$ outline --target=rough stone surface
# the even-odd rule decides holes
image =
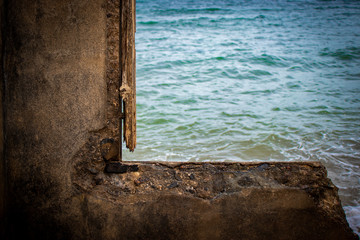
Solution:
[[[63,218],[69,205],[65,200],[72,196],[70,172],[72,158],[83,147],[93,132],[107,128],[107,82],[106,53],[107,49],[106,34],[106,14],[107,2],[102,0],[82,1],[60,0],[18,0],[20,1],[7,1],[6,41],[4,66],[5,86],[5,111],[6,155],[9,196],[8,203],[8,238],[17,240],[18,234],[24,234],[31,239],[66,239],[68,225]]]
[[[87,167],[89,163],[84,161],[77,164],[72,175],[75,188],[82,194],[91,193],[91,198],[116,206],[113,210],[115,215],[126,216],[126,221],[109,222],[106,227],[112,226],[114,239],[189,239],[358,239],[349,228],[337,194],[337,189],[327,177],[326,169],[320,163],[281,163],[277,162],[259,163],[137,163],[139,171],[120,174],[105,174],[100,170],[105,166],[99,163],[97,174],[93,174]],[[121,233],[116,230],[119,223],[122,227]]]
[[[317,163],[202,163],[126,163],[138,166],[138,170],[121,174],[105,173],[106,159],[112,160],[111,144],[118,141],[118,68],[118,0],[73,1],[69,0],[19,0],[6,2],[6,17],[5,52],[2,76],[4,81],[5,137],[5,153],[8,190],[7,196],[8,220],[6,239],[205,239],[357,239],[348,226],[338,197],[336,188],[326,176],[325,168]]]

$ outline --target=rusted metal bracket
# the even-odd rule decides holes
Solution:
[[[122,159],[122,148],[123,136],[122,131],[124,123],[123,125],[123,123],[125,119],[125,113],[123,111],[123,102],[120,96],[119,100],[120,104],[119,115],[119,119],[120,123],[119,124],[119,146],[118,155],[118,159],[121,163]]]

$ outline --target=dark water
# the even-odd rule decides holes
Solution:
[[[125,153],[125,159],[167,161],[319,161],[328,168],[330,178],[340,189],[341,199],[352,227],[358,232],[360,227],[360,70],[360,1],[284,1],[186,0],[180,1],[158,0],[137,0],[137,33],[136,37],[137,59],[138,146],[134,154]]]

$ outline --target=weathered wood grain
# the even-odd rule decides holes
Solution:
[[[136,144],[136,74],[136,67],[135,34],[136,29],[135,5],[136,4],[135,0],[121,0],[121,18],[120,22],[121,28],[120,50],[121,54],[120,60],[121,74],[121,80],[120,95],[124,103],[124,111],[125,115],[123,133],[125,143],[126,141],[126,146],[130,151],[134,151]]]

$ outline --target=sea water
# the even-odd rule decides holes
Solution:
[[[327,167],[329,176],[339,188],[339,193],[350,224],[356,232],[360,231],[360,73],[360,1],[302,1],[199,0],[137,0],[137,29],[136,38],[137,60],[137,124],[138,144],[134,153],[124,153],[124,159],[146,161],[320,161]]]

